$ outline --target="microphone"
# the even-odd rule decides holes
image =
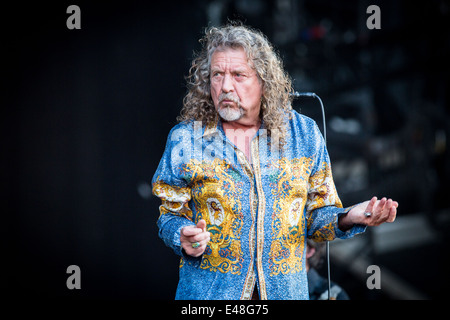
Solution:
[[[322,114],[323,128],[323,135],[325,143],[325,145],[327,145],[326,126],[325,112],[322,100],[321,99],[316,93],[312,92],[301,92],[296,91],[289,93],[290,96],[296,98],[306,97],[309,98],[316,98],[319,100],[321,107]]]
[[[309,97],[313,98],[318,97],[315,93],[311,92],[300,92],[296,91],[288,94],[291,95],[289,96],[296,98],[305,97]]]

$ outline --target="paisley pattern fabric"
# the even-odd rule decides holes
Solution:
[[[209,127],[202,126],[200,122],[180,123],[171,130],[163,156],[153,178],[153,194],[161,199],[160,214],[158,221],[159,235],[180,257],[180,276],[175,299],[250,299],[256,285],[261,299],[309,299],[305,263],[306,238],[310,238],[316,241],[330,241],[337,237],[348,238],[365,231],[365,227],[356,225],[345,233],[338,229],[337,222],[339,215],[346,213],[350,208],[344,209],[337,193],[333,180],[329,157],[321,134],[315,122],[309,118],[292,111],[291,117],[287,119],[289,136],[284,147],[280,151],[275,147],[276,139],[271,137],[264,128],[264,123],[251,141],[249,159],[227,139],[220,121]],[[205,219],[211,238],[203,255],[197,258],[186,255],[181,248],[180,233],[183,227],[196,224],[200,219]]]

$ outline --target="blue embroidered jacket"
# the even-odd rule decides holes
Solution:
[[[228,140],[219,121],[214,125],[207,127],[198,122],[179,123],[170,131],[164,153],[152,181],[153,193],[162,200],[158,222],[159,235],[181,258],[176,299],[250,299],[256,284],[261,299],[308,299],[308,285],[305,264],[306,237],[317,241],[332,240],[337,237],[348,238],[364,231],[366,227],[357,225],[345,232],[339,230],[337,223],[339,215],[347,212],[350,208],[344,209],[336,191],[332,176],[329,158],[323,138],[315,121],[292,110],[288,124],[288,134],[285,145],[280,150],[276,146],[275,135],[267,134],[263,124],[250,143],[251,159],[247,159],[245,155]],[[197,258],[186,255],[180,246],[180,232],[183,227],[196,224],[199,219],[205,219],[211,238],[203,255]]]

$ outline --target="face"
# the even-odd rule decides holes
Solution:
[[[214,52],[211,59],[211,95],[216,109],[223,120],[247,126],[259,125],[259,116],[261,104],[262,90],[262,84],[255,71],[250,66],[247,60],[247,56],[242,48],[237,49],[225,48]]]

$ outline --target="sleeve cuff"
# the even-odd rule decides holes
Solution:
[[[367,227],[366,225],[356,224],[352,227],[346,231],[343,231],[339,229],[338,225],[338,221],[340,216],[349,212],[354,206],[353,206],[346,208],[341,212],[338,213],[336,219],[335,235],[337,238],[344,239],[352,238],[354,236],[365,232]]]

